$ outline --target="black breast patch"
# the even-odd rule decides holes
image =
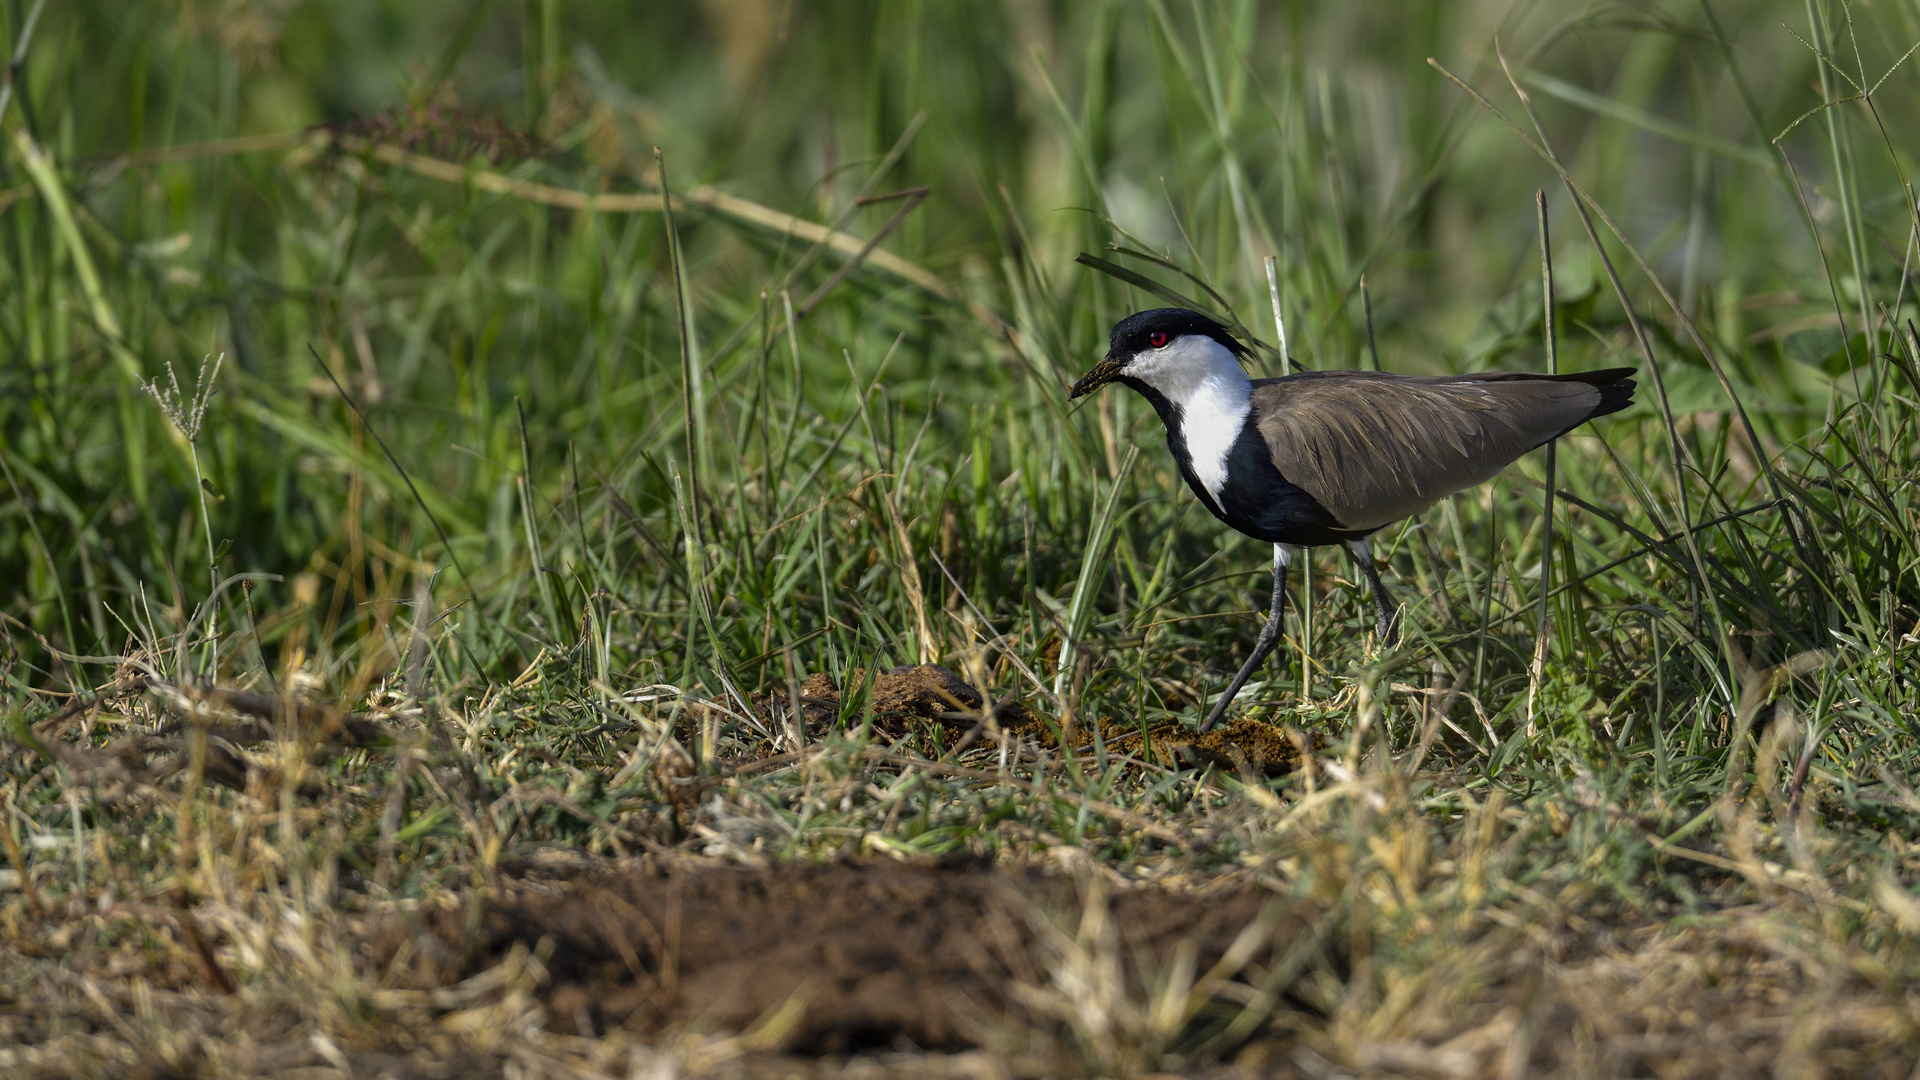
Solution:
[[[1375,530],[1343,529],[1331,513],[1306,491],[1286,480],[1273,464],[1270,451],[1250,415],[1228,454],[1227,475],[1218,505],[1196,477],[1183,435],[1179,409],[1145,382],[1123,376],[1116,380],[1142,394],[1154,407],[1166,428],[1169,448],[1184,479],[1209,512],[1234,529],[1262,541],[1300,546],[1328,545],[1365,537]]]
[[[1270,450],[1250,415],[1228,455],[1227,475],[1216,516],[1237,531],[1263,541],[1301,546],[1327,545],[1362,538],[1375,530],[1344,529],[1327,509],[1309,493],[1285,479],[1273,464]]]

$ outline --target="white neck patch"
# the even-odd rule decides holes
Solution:
[[[1227,456],[1244,425],[1251,406],[1251,384],[1231,351],[1205,335],[1184,335],[1160,349],[1140,352],[1123,372],[1128,377],[1137,378],[1155,389],[1177,408],[1180,433],[1187,448],[1193,472],[1218,507],[1227,472]]]

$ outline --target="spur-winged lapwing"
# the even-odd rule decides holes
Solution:
[[[1193,310],[1166,308],[1138,312],[1114,325],[1107,356],[1070,388],[1070,401],[1115,380],[1147,397],[1165,425],[1170,449],[1186,482],[1210,512],[1237,531],[1275,545],[1271,614],[1254,650],[1200,727],[1210,729],[1281,636],[1286,569],[1299,547],[1339,543],[1347,545],[1367,578],[1376,609],[1378,638],[1389,647],[1397,637],[1396,609],[1389,605],[1366,539],[1372,533],[1496,475],[1514,460],[1590,419],[1629,407],[1633,393],[1632,367],[1559,375],[1494,372],[1458,376],[1414,377],[1355,370],[1303,372],[1281,378],[1249,379],[1238,360],[1250,352],[1220,323]]]

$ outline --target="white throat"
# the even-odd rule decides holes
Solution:
[[[1184,335],[1160,349],[1142,352],[1126,367],[1125,374],[1148,384],[1175,406],[1179,431],[1185,443],[1192,471],[1218,507],[1226,478],[1228,454],[1241,431],[1251,407],[1251,383],[1232,353],[1212,338],[1202,335]]]

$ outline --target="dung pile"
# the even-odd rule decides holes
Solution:
[[[1052,750],[1059,746],[1060,730],[1013,698],[993,702],[989,716],[986,697],[955,672],[938,664],[893,667],[873,674],[868,700],[875,732],[892,739],[916,733],[929,736],[942,752],[979,744],[995,745],[1002,738]],[[1101,717],[1099,734],[1108,752],[1145,757],[1163,764],[1191,767],[1209,765],[1231,771],[1248,769],[1275,776],[1297,767],[1307,739],[1254,718],[1238,717],[1205,734],[1164,721],[1145,732],[1123,718]],[[810,736],[823,735],[839,723],[849,702],[867,680],[864,669],[851,669],[843,682],[824,672],[813,672],[798,684],[798,708]],[[756,710],[783,726],[794,707],[787,694],[778,691],[753,697]],[[1069,735],[1077,751],[1090,751],[1093,737],[1083,724]],[[862,710],[845,714],[849,724],[861,723]]]
[[[987,699],[955,672],[938,664],[904,665],[874,673],[868,701],[876,731],[896,738],[919,726],[933,725],[965,732],[983,719]],[[813,672],[798,684],[798,706],[809,734],[819,735],[830,729],[840,720],[848,693],[856,693],[867,682],[865,669],[854,668],[842,682],[826,672]],[[1016,700],[995,701],[990,716],[995,725],[1009,729],[1020,729],[1035,725],[1034,717]],[[794,707],[785,692],[776,692],[754,696],[753,704],[762,714],[783,725]],[[858,724],[862,714],[856,711],[849,719]]]

